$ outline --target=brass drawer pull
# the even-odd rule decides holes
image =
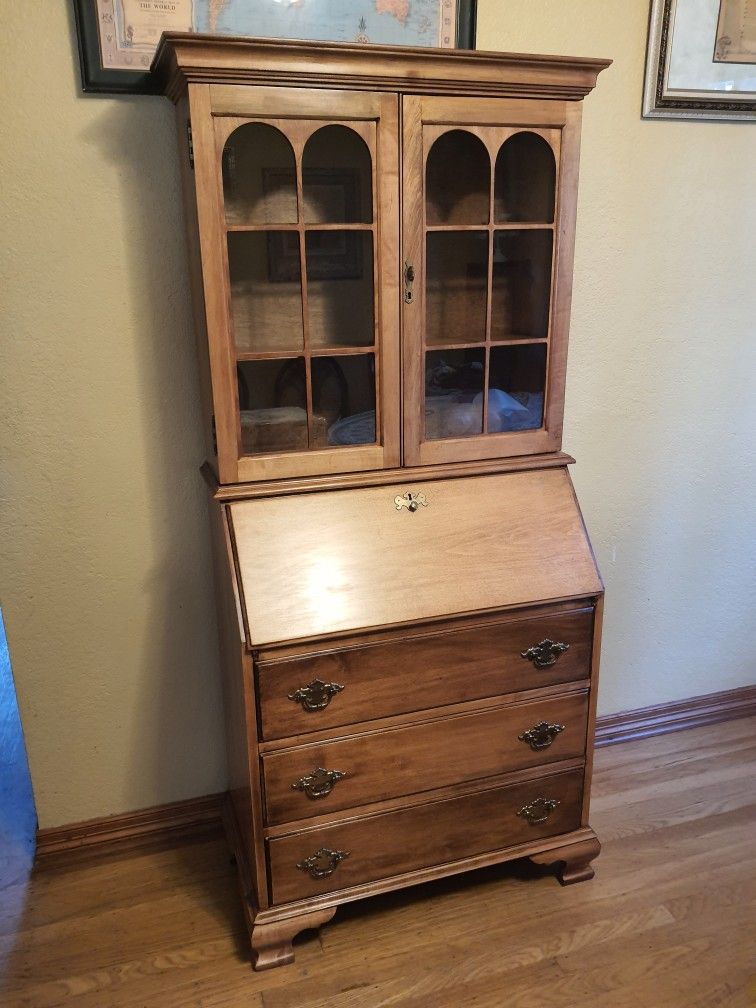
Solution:
[[[569,648],[569,644],[561,642],[555,642],[547,638],[537,644],[520,653],[522,657],[533,662],[534,666],[539,669],[543,669],[554,665],[562,653],[566,652]]]
[[[401,511],[402,507],[407,507],[408,511],[414,513],[420,506],[427,507],[428,502],[424,493],[421,491],[419,492],[408,492],[403,495],[398,495],[394,498],[396,509]]]
[[[344,687],[335,683],[326,683],[316,678],[306,686],[299,688],[287,696],[289,700],[300,703],[303,709],[308,712],[320,711],[328,707],[333,696],[342,691]]]
[[[330,794],[337,782],[348,775],[344,772],[317,767],[312,773],[301,778],[291,785],[292,789],[303,792],[308,798],[315,800],[325,797]]]
[[[350,856],[350,852],[329,849],[324,847],[295,865],[298,869],[308,873],[314,879],[321,879],[329,877],[343,860]]]
[[[559,806],[560,802],[554,799],[546,799],[539,797],[532,802],[522,807],[517,813],[517,815],[524,818],[532,825],[540,824],[546,822],[552,812]]]
[[[537,751],[547,749],[552,743],[558,734],[565,730],[565,725],[551,724],[543,720],[518,736],[518,739],[528,744],[532,750]]]

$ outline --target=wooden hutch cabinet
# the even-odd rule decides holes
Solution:
[[[572,487],[561,442],[582,101],[607,61],[167,34],[156,55],[155,70],[176,104],[208,436],[207,476],[212,492],[231,790],[225,816],[238,867],[257,969],[291,962],[293,936],[327,921],[343,902],[516,857],[558,866],[563,883],[589,879],[599,846],[588,819],[603,589]]]

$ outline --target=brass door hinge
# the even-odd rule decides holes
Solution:
[[[192,129],[191,122],[187,119],[186,129],[187,135],[188,157],[189,165],[192,170],[194,170],[194,155]]]

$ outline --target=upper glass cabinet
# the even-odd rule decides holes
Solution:
[[[421,359],[421,368],[405,368],[405,460],[411,463],[457,461],[549,450],[560,435],[547,427],[547,396],[558,387],[560,377],[552,372],[560,354],[553,355],[559,194],[558,164],[562,131],[533,123],[521,126],[508,125],[504,108],[498,123],[493,102],[483,103],[491,122],[479,114],[472,99],[450,103],[449,118],[439,113],[444,100],[427,101],[435,115],[423,121],[424,98],[405,98],[405,117],[421,126],[405,165],[405,258],[415,277],[411,297],[404,296],[405,354]]]
[[[210,88],[208,122],[193,133],[200,246],[219,475],[224,483],[360,472],[382,468],[454,463],[556,451],[560,448],[574,225],[579,118],[570,102],[268,87]]]
[[[381,325],[383,270],[397,271],[396,246],[384,256],[376,245],[378,234],[398,232],[398,221],[382,222],[383,206],[390,183],[376,181],[382,123],[380,116],[363,120],[348,117],[343,121],[291,117],[217,118],[216,131],[224,257],[227,271],[227,330],[234,367],[235,421],[240,472],[303,475],[386,465],[387,448],[391,463],[399,464],[398,409],[385,402],[388,394],[398,401],[398,320],[385,333]],[[396,96],[373,96],[380,105],[397,102]],[[397,172],[394,164],[392,204],[397,206]],[[333,96],[333,113],[338,114],[339,97]],[[392,178],[388,159],[384,167]]]

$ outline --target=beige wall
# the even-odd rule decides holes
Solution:
[[[219,790],[224,780],[204,493],[197,475],[201,446],[171,107],[162,99],[82,97],[68,3],[30,5],[0,0],[4,95],[0,149],[3,289],[2,357],[5,458],[2,595],[42,827]],[[586,106],[565,446],[579,458],[574,475],[608,589],[601,711],[609,712],[754,682],[753,626],[755,574],[756,285],[754,171],[756,124],[644,123],[639,118],[647,4],[613,0],[480,0],[480,47],[614,57]]]
[[[0,165],[1,262],[4,299],[2,341],[4,497],[2,598],[40,823],[43,827],[220,790],[225,783],[206,503],[198,468],[202,449],[172,106],[161,98],[81,96],[69,1],[22,4],[0,0],[3,89]]]
[[[751,644],[756,598],[756,123],[643,121],[640,112],[649,4],[635,0],[479,0],[479,48],[611,57],[615,64],[600,75],[596,91],[585,102],[564,446],[578,459],[573,476],[607,590],[599,712],[615,712],[756,682],[756,652]]]

